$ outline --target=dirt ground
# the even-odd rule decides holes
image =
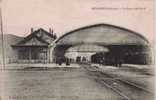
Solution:
[[[80,68],[74,68],[76,69],[68,70],[62,70],[58,69],[47,71],[38,70],[38,71],[11,71],[5,71],[0,73],[1,83],[3,94],[1,91],[1,94],[2,100],[122,100],[123,98],[116,93],[110,89],[101,85],[95,81],[91,77],[87,75],[84,69]]]

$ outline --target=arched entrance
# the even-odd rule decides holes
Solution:
[[[73,54],[71,53],[76,47],[78,52],[78,48],[82,46],[83,48],[85,47],[89,47],[86,45],[81,45],[84,44],[91,44],[91,50],[93,50],[93,48],[92,47],[96,46],[106,48],[110,51],[109,52],[104,54],[103,56],[106,58],[105,61],[106,64],[113,64],[114,62],[118,62],[117,64],[120,62],[124,63],[137,64],[147,64],[151,62],[150,49],[150,45],[148,41],[141,35],[140,34],[130,30],[123,28],[111,25],[105,24],[98,24],[94,25],[88,26],[74,30],[65,34],[53,43],[50,47],[52,48],[51,51],[51,60],[55,61],[57,59],[64,59],[67,57],[73,57],[71,56],[79,54],[75,52]],[[90,53],[90,57],[92,58],[92,63],[93,62],[98,62],[94,59],[98,58],[99,52],[94,52],[92,57]],[[83,58],[77,56],[77,60],[83,59],[85,60],[87,59]],[[87,51],[86,53],[83,51],[84,54],[89,55]],[[115,60],[115,61],[112,60],[116,59]],[[101,59],[103,58],[102,56]]]

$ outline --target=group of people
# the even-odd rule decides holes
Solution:
[[[63,64],[61,63],[65,63],[67,66],[70,65],[73,61],[73,59],[65,57],[59,57],[54,60],[56,64],[61,65]],[[80,63],[87,62],[87,61],[86,57],[84,57],[78,56],[77,58],[76,56],[76,61],[73,62]]]

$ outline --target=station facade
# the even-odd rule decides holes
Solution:
[[[15,56],[11,59],[10,58],[10,62],[19,63],[47,63],[49,58],[48,59],[49,55],[49,52],[48,45],[53,42],[56,38],[56,36],[50,28],[49,31],[50,32],[45,31],[44,29],[40,28],[40,29],[33,31],[33,29],[31,29],[31,34],[30,34],[21,41],[16,44],[12,45],[12,48],[14,52]]]

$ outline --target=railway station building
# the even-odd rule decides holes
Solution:
[[[12,45],[11,46],[14,52],[15,56],[10,59],[11,61],[9,62],[20,63],[41,63],[46,62],[44,63],[48,62],[49,56],[48,56],[49,54],[48,45],[53,42],[56,38],[56,34],[53,33],[52,29],[49,29],[49,32],[48,32],[45,30],[41,28],[40,29],[33,31],[35,30],[31,29],[31,33],[27,36],[21,41],[16,44]]]
[[[66,59],[70,59],[70,62],[77,63],[83,62],[87,63],[91,63],[112,64],[117,66],[123,63],[130,64],[148,64],[152,62],[150,46],[150,44],[146,38],[138,33],[135,32],[124,28],[112,25],[104,24],[95,24],[97,25],[92,25],[73,30],[65,34],[52,43],[51,43],[49,47],[50,51],[50,61],[53,62],[62,61],[63,63]]]

